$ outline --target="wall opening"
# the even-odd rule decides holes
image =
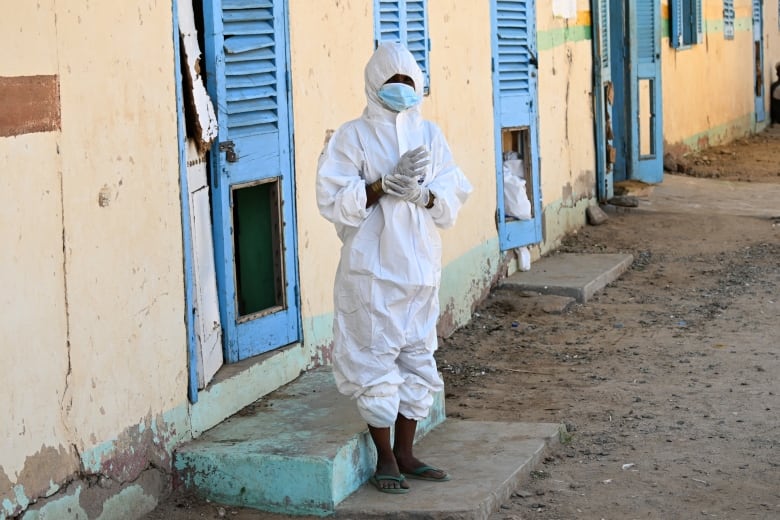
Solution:
[[[283,250],[281,225],[282,221],[280,198],[280,178],[269,178],[258,182],[233,186],[231,192],[233,211],[233,222],[235,259],[237,319],[240,322],[277,311],[286,307],[285,299]]]
[[[640,79],[638,83],[639,91],[639,148],[640,158],[654,156],[656,153],[653,137],[655,133],[656,118],[653,111],[654,103],[653,95],[654,89],[654,79]]]
[[[532,176],[526,174],[531,171],[531,139],[529,127],[502,128],[502,145],[505,221],[520,220],[530,220],[534,218],[534,209],[531,203],[534,188]]]

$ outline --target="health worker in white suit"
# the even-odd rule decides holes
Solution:
[[[381,43],[365,67],[366,106],[360,118],[344,123],[330,138],[319,159],[316,190],[320,214],[333,223],[342,242],[340,261],[335,277],[333,370],[339,391],[356,399],[358,410],[367,423],[378,454],[376,473],[369,479],[381,492],[404,493],[410,488],[406,478],[443,481],[451,479],[445,472],[422,462],[413,455],[413,442],[417,421],[426,418],[433,403],[433,395],[444,388],[433,357],[437,346],[436,325],[439,314],[438,292],[441,274],[441,240],[437,228],[451,227],[473,187],[455,163],[441,129],[421,117],[420,108],[423,92],[423,75],[412,54],[400,43]],[[395,439],[391,446],[391,430],[395,424]]]

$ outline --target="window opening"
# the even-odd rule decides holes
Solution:
[[[640,158],[647,157],[651,157],[655,155],[654,143],[655,123],[656,119],[653,110],[654,105],[653,92],[654,84],[652,79],[639,79],[639,136]]]
[[[530,156],[530,129],[526,127],[502,129],[502,155],[503,161],[502,165],[505,221],[524,220],[530,220],[534,218],[533,206],[530,201],[533,193],[532,177],[526,173],[531,171]]]
[[[236,286],[237,322],[247,320],[285,308],[284,269],[281,224],[282,220],[280,202],[280,178],[270,178],[256,183],[233,186],[231,190],[233,205],[233,216]]]

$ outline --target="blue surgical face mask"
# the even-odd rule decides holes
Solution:
[[[400,112],[416,105],[421,102],[421,98],[411,86],[401,83],[390,83],[382,86],[378,92],[378,96],[389,109]]]

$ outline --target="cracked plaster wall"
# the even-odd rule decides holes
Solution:
[[[539,35],[539,133],[541,166],[540,170],[542,194],[544,243],[540,245],[540,251],[544,253],[558,246],[562,237],[583,225],[585,208],[596,199],[596,164],[592,88],[592,41],[590,31],[589,2],[580,0],[576,4],[578,10],[575,16],[567,17],[557,16],[549,4],[537,1],[537,28]]]
[[[184,320],[180,206],[171,4],[149,0],[126,2],[61,2],[44,0],[20,3],[0,19],[0,45],[8,51],[0,64],[0,76],[52,75],[58,77],[61,129],[0,138],[0,157],[5,173],[0,178],[0,221],[14,224],[0,226],[0,238],[6,246],[0,252],[0,344],[3,356],[0,377],[4,385],[4,420],[0,422],[0,517],[18,513],[40,500],[63,493],[69,482],[80,482],[96,472],[119,486],[137,479],[149,467],[169,468],[171,443],[187,428],[183,420],[175,432],[158,414],[186,405],[187,371]]]

